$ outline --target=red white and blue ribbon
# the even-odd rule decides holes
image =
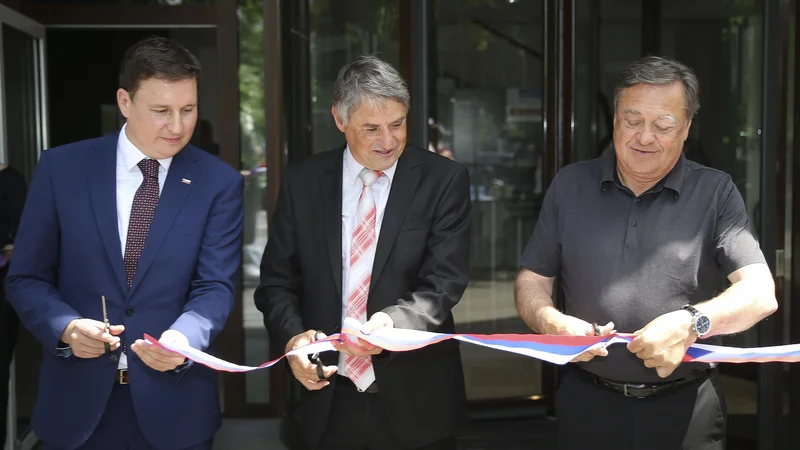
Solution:
[[[633,336],[629,334],[615,334],[600,336],[561,336],[530,334],[449,334],[401,329],[381,329],[369,335],[365,335],[360,332],[361,323],[349,318],[344,323],[342,332],[293,350],[277,359],[255,366],[244,366],[228,362],[188,346],[162,343],[147,334],[144,339],[151,344],[173,351],[193,361],[219,371],[244,372],[272,367],[288,355],[309,354],[327,351],[335,351],[332,341],[348,338],[360,338],[374,345],[390,351],[410,351],[451,339],[530,357],[561,365],[565,364],[584,352],[596,348],[630,341]],[[718,346],[694,343],[683,358],[683,362],[717,362],[734,363],[795,362],[800,361],[800,344],[753,348],[741,348]]]

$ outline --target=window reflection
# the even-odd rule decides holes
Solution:
[[[464,297],[454,310],[458,331],[474,333],[526,333],[530,331],[518,317],[513,302],[514,281],[519,269],[519,259],[535,224],[546,184],[542,178],[543,138],[542,115],[543,33],[542,22],[543,2],[535,0],[521,0],[516,2],[437,0],[435,4],[435,29],[431,38],[431,74],[436,91],[430,106],[431,141],[429,149],[452,158],[469,168],[473,203],[471,280]],[[537,360],[463,345],[461,349],[469,400],[529,396],[541,393],[540,364]]]
[[[309,0],[312,115],[312,139],[313,153],[322,152],[344,144],[344,136],[336,127],[331,114],[331,107],[333,95],[333,85],[340,69],[359,55],[377,53],[382,59],[399,69],[399,17],[398,0],[370,0],[368,7],[362,0]]]
[[[265,146],[265,125],[263,79],[263,0],[238,0],[239,39],[239,81],[241,150],[241,172],[245,178],[244,197],[244,220],[242,266],[242,299],[245,364],[253,366],[260,364],[269,358],[269,341],[262,319],[262,315],[255,307],[253,294],[258,285],[260,276],[259,266],[267,240],[267,227],[266,194],[267,172]],[[245,374],[245,403],[269,403],[270,371],[255,371]]]

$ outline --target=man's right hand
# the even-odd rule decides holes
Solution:
[[[82,358],[95,358],[105,353],[104,343],[109,343],[111,351],[116,350],[121,344],[119,336],[124,330],[124,325],[118,325],[111,326],[107,333],[103,322],[85,318],[74,320],[68,324],[61,336],[60,340],[65,343],[70,345],[73,355]]]
[[[572,316],[561,314],[559,318],[550,324],[554,327],[554,334],[566,336],[592,336],[596,335],[595,330],[593,325],[587,322]],[[585,352],[574,358],[571,362],[587,362],[597,356],[604,357],[608,355],[608,350],[604,347],[600,347]],[[607,324],[599,327],[599,335],[605,335],[615,333],[613,321]]]
[[[321,381],[317,374],[316,365],[310,361],[307,355],[291,355],[287,357],[289,365],[295,378],[309,390],[319,390],[331,384],[327,379]],[[314,341],[315,330],[310,330],[297,335],[290,339],[285,349],[287,353],[292,350],[301,347]],[[338,366],[324,366],[323,371],[326,378],[330,378],[338,370]]]

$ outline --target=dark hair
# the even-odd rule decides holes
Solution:
[[[675,60],[656,56],[646,56],[628,66],[621,76],[615,89],[614,104],[615,113],[623,90],[638,84],[645,84],[651,86],[664,86],[679,82],[683,85],[684,92],[684,106],[688,113],[689,120],[695,116],[700,107],[699,94],[699,81],[693,70],[687,66]]]
[[[164,37],[152,36],[140,41],[128,48],[124,56],[120,70],[120,87],[126,90],[132,99],[141,82],[153,78],[169,81],[180,81],[193,78],[199,82],[200,74],[200,64],[196,57],[178,42]]]

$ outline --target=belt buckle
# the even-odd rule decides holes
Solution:
[[[646,386],[643,384],[630,384],[626,383],[624,384],[623,385],[623,392],[624,396],[631,398],[645,398],[646,396],[637,395],[633,395],[633,394],[629,392],[629,387],[636,389],[642,389]]]
[[[128,377],[128,371],[123,369],[122,370],[118,370],[117,375],[118,373],[117,381],[118,381],[120,385],[127,385],[129,384]]]

